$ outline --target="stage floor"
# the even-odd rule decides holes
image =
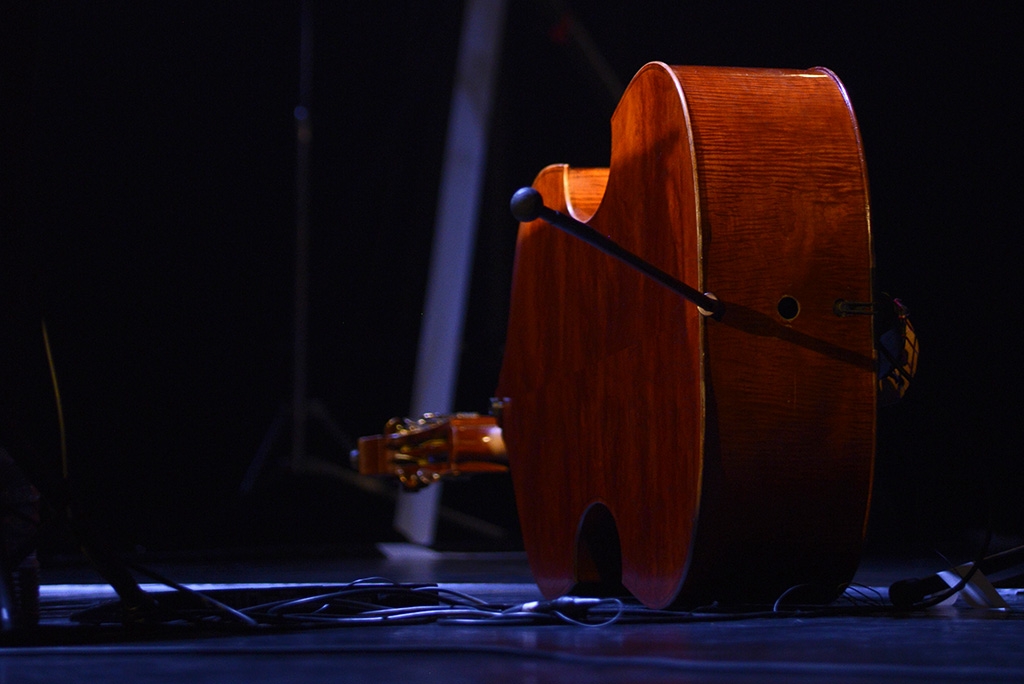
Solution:
[[[1000,589],[1008,608],[997,610],[959,604],[906,613],[824,614],[766,610],[750,615],[704,615],[666,623],[636,622],[629,612],[602,626],[580,626],[551,619],[551,624],[450,619],[419,624],[387,621],[322,628],[252,628],[177,624],[127,629],[119,625],[81,625],[69,618],[79,610],[115,596],[89,568],[69,567],[43,570],[41,628],[34,633],[5,637],[0,654],[0,682],[73,681],[191,682],[238,681],[283,682],[351,681],[540,682],[839,682],[920,681],[935,682],[1024,681],[1024,590]],[[218,597],[247,589],[260,595],[287,590],[304,591],[311,585],[338,585],[380,576],[405,585],[436,584],[443,590],[471,595],[489,604],[514,605],[541,599],[522,553],[440,553],[399,544],[379,546],[373,557],[259,560],[237,558],[154,564],[153,571]],[[943,569],[934,563],[867,558],[855,581],[864,586],[847,603],[869,608],[891,582]],[[617,613],[609,603],[590,617],[609,622]]]

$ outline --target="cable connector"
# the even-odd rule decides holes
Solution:
[[[563,596],[553,600],[535,601],[524,603],[520,608],[521,612],[542,613],[546,614],[558,612],[569,614],[584,614],[592,607],[600,604],[604,599],[585,597]]]

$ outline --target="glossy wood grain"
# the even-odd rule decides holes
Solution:
[[[610,168],[581,171],[561,164],[545,168],[534,181],[548,205],[571,214],[664,271],[726,303],[722,321],[705,319],[687,302],[634,271],[540,221],[520,226],[506,352],[497,393],[506,400],[502,419],[528,557],[536,580],[547,597],[585,586],[625,587],[649,607],[709,601],[765,601],[798,584],[814,585],[829,595],[855,571],[868,510],[874,449],[874,384],[871,320],[866,316],[839,317],[832,311],[835,300],[871,301],[871,253],[866,176],[856,123],[840,83],[828,72],[669,67],[654,62],[637,73],[613,116]]]

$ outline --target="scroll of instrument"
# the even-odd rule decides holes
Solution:
[[[613,594],[628,591],[648,607],[771,602],[780,596],[827,601],[840,593],[857,568],[868,515],[875,447],[876,371],[873,330],[872,253],[866,171],[857,123],[842,84],[828,69],[778,70],[669,66],[651,62],[635,75],[613,115],[609,168],[546,167],[512,202],[520,221],[505,355],[495,395],[496,414],[392,425],[387,434],[361,440],[357,459],[362,473],[394,473],[413,489],[447,474],[501,468],[499,440],[507,451],[527,557],[542,593],[550,598],[569,593]]]

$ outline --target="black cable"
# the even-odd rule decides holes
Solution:
[[[213,615],[222,615],[232,618],[249,627],[258,626],[257,622],[243,613],[219,601],[204,593],[193,590],[188,587],[161,576],[155,572],[138,565],[126,563],[127,567],[149,577],[154,580],[163,584],[176,591],[193,597],[209,606]]]

